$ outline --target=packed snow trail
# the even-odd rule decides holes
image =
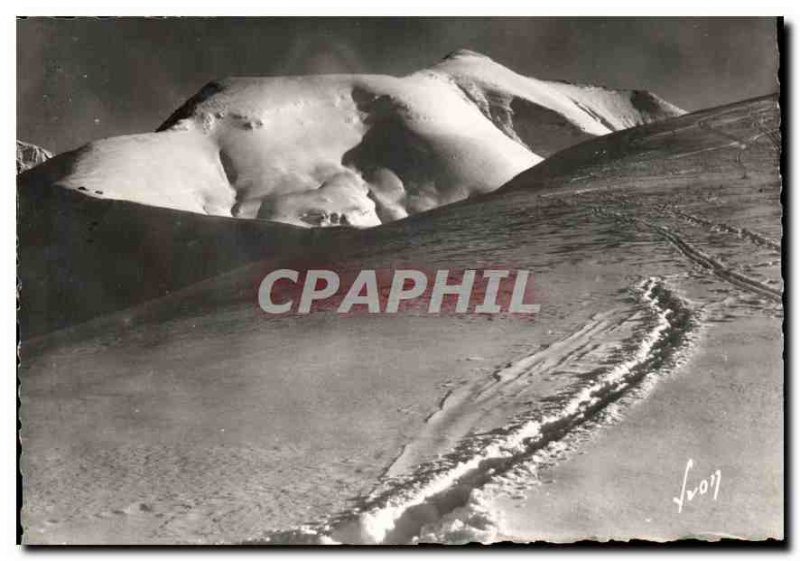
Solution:
[[[482,379],[447,394],[443,401],[440,409],[429,418],[421,434],[404,448],[403,452],[388,469],[386,475],[391,477],[401,475],[420,463],[419,459],[435,450],[446,451],[450,449],[473,428],[476,421],[489,410],[502,407],[506,400],[524,391],[531,381],[557,369],[570,360],[574,360],[600,345],[596,341],[605,333],[613,329],[617,325],[631,319],[630,314],[621,319],[619,309],[595,315],[578,330],[543,350],[506,365],[495,371],[489,379]]]
[[[642,282],[635,290],[643,315],[637,328],[629,340],[623,341],[619,348],[631,349],[625,358],[587,372],[588,381],[551,397],[555,403],[553,408],[536,409],[520,415],[502,427],[486,433],[467,436],[445,456],[438,460],[417,466],[408,476],[390,479],[388,489],[367,497],[361,506],[343,513],[320,525],[274,534],[260,541],[279,543],[409,544],[418,542],[426,529],[433,527],[451,513],[467,505],[481,488],[598,417],[607,407],[627,395],[649,376],[670,369],[689,347],[694,323],[694,312],[658,278],[651,278]],[[460,413],[470,414],[471,397],[484,402],[491,401],[498,387],[520,383],[525,375],[554,368],[559,362],[566,361],[593,337],[611,326],[612,311],[594,317],[584,327],[548,349],[523,358],[497,371],[490,381],[473,393],[467,392],[451,405],[445,401],[442,411],[430,418],[432,426],[441,425],[444,418],[454,419]],[[395,461],[395,472],[401,466]]]

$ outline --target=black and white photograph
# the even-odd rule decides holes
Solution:
[[[16,17],[16,249],[18,541],[25,546],[309,546],[516,545],[603,542],[781,544],[786,538],[785,227],[785,102],[782,79],[784,19],[759,17],[426,17]]]

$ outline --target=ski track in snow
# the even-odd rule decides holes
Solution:
[[[709,271],[718,278],[728,283],[779,303],[782,302],[782,291],[771,287],[760,281],[737,271],[720,260],[694,246],[675,232],[649,221],[620,212],[607,210],[597,207],[592,207],[592,211],[597,215],[607,217],[622,222],[639,224],[652,230],[661,237],[669,242],[682,254],[691,261]]]
[[[617,309],[597,315],[575,332],[545,349],[508,364],[494,372],[490,379],[477,381],[458,391],[451,391],[444,400],[441,407],[429,418],[423,431],[414,441],[406,446],[403,452],[387,470],[386,475],[393,477],[406,472],[419,463],[417,459],[426,448],[451,449],[474,425],[484,412],[503,405],[507,400],[523,391],[530,380],[554,371],[570,360],[575,360],[597,347],[596,339],[602,334],[612,329]]]
[[[744,240],[749,241],[760,246],[780,253],[781,249],[780,242],[775,241],[766,236],[743,227],[737,227],[724,223],[713,222],[691,214],[674,209],[669,210],[674,215],[691,223],[702,226],[714,231],[729,233],[733,234]]]
[[[415,448],[428,446],[439,435],[454,432],[436,444],[446,446],[465,432],[474,420],[475,410],[500,403],[511,393],[522,390],[534,378],[596,350],[592,341],[628,323],[633,332],[615,348],[624,356],[608,355],[582,375],[582,382],[562,390],[548,399],[551,405],[521,414],[504,426],[486,433],[464,435],[448,455],[418,466],[403,477],[391,478],[358,506],[317,525],[271,534],[256,543],[297,543],[408,544],[426,541],[425,535],[457,515],[480,520],[475,524],[482,530],[491,529],[493,523],[476,498],[486,484],[500,480],[544,451],[564,441],[568,436],[598,420],[623,398],[633,395],[645,380],[674,366],[690,345],[695,313],[657,277],[639,283],[635,291],[638,303],[633,310],[613,310],[598,314],[579,330],[541,351],[534,353],[495,371],[492,377],[451,394],[444,399],[440,410],[431,416],[420,437],[406,447],[389,471],[390,475],[412,467]]]

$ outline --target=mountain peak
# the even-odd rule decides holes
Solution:
[[[475,57],[492,60],[488,56],[478,52],[469,49],[463,48],[459,48],[449,53],[445,56],[443,60],[450,60],[458,58]]]
[[[46,150],[36,145],[18,140],[16,142],[16,168],[18,174],[38,165],[51,158],[53,154]]]

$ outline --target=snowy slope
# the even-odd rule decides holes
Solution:
[[[609,135],[570,149],[491,194],[373,229],[325,231],[313,253],[302,240],[290,251],[216,277],[148,303],[21,344],[20,381],[25,543],[271,543],[336,540],[352,544],[556,539],[696,536],[712,527],[718,535],[777,536],[783,526],[782,419],[779,115],[775,97],[752,100]],[[396,314],[319,314],[268,319],[257,310],[257,287],[266,271],[290,265],[298,257],[308,266],[380,268],[408,262],[422,269],[463,268],[502,263],[532,271],[541,312],[534,318]],[[222,236],[210,228],[273,227],[269,240],[292,230],[312,239],[320,231],[172,212],[193,219],[182,237],[160,231],[149,240],[136,231],[128,244],[144,240],[137,255],[124,245],[115,250],[121,263],[158,255],[166,266],[159,280],[170,281],[170,260],[187,269],[205,256],[186,252],[193,229],[206,231],[199,245]],[[688,457],[725,469],[720,500],[676,514],[672,500]],[[109,271],[118,264],[104,255],[84,278],[112,277],[124,292],[155,281]],[[88,206],[120,207],[98,228],[110,235],[133,226],[112,227],[135,205],[85,198]],[[156,208],[136,207],[144,216],[129,223],[155,224]],[[620,428],[627,430],[615,445],[596,445]],[[82,239],[55,223],[51,237]],[[84,289],[88,306],[100,291],[77,283],[70,290]],[[210,251],[217,255],[244,242],[233,238]],[[47,246],[40,275],[48,275],[47,257],[64,246]],[[646,394],[652,386],[671,390],[660,398]],[[97,236],[94,246],[113,242]],[[623,510],[613,496],[627,498]]]
[[[624,91],[543,81],[521,76],[484,56],[461,49],[430,68],[400,78],[377,75],[338,75],[262,78],[231,78],[208,84],[165,122],[157,132],[99,140],[58,158],[58,164],[39,171],[35,181],[80,190],[84,194],[212,215],[266,219],[306,226],[373,226],[493,190],[561,148],[598,135],[679,114],[680,110],[646,92]]]

